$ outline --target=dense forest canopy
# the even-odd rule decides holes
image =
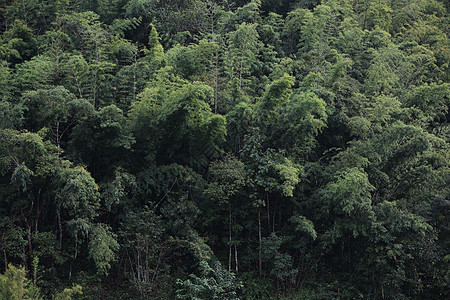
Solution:
[[[445,0],[170,0],[1,0],[0,11],[0,299],[448,299],[450,295],[450,128],[449,124],[450,82],[449,2]]]

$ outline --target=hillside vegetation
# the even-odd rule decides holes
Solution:
[[[236,0],[53,0],[2,0],[0,10],[0,299],[450,299],[450,128],[449,124],[450,82],[449,2],[445,0]]]

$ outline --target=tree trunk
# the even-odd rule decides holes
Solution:
[[[60,121],[57,117],[56,122],[56,137],[57,149],[58,147],[57,152],[58,159],[60,156],[60,143],[61,141],[59,132],[60,130]]]
[[[240,63],[239,78],[239,88],[241,91],[242,87],[242,80],[243,64],[243,57],[242,55]]]
[[[215,80],[214,86],[215,84],[214,91],[214,113],[217,113],[218,101],[218,82],[219,72],[218,68],[219,58],[219,50],[216,51],[215,68],[215,77],[214,82]]]
[[[270,203],[268,192],[264,193],[266,194],[267,208],[267,219],[268,229],[269,233],[271,229],[270,220],[270,206],[268,205],[270,205],[269,201]]]
[[[258,261],[258,266],[259,274],[260,278],[262,274],[262,262],[261,255],[262,247],[262,243],[261,224],[261,209],[262,208],[258,207],[258,238],[259,242]]]
[[[30,262],[31,264],[32,258],[32,254],[33,250],[32,247],[31,230],[31,225],[27,225],[27,234],[28,248],[29,252]]]
[[[63,249],[62,248],[62,236],[63,238],[62,227],[60,214],[60,210],[58,207],[57,212],[58,229],[59,231],[59,250]]]
[[[276,214],[279,202],[278,198],[275,203],[274,212],[272,214],[272,232],[275,232],[275,226],[276,218]],[[281,209],[280,210],[281,212]]]
[[[231,273],[232,263],[232,219],[231,206],[229,202],[229,254],[228,269]]]
[[[41,211],[40,207],[39,206],[40,200],[40,196],[42,187],[40,187],[38,191],[37,199],[36,204],[36,215],[34,227],[35,232],[39,231],[38,230],[38,224]]]
[[[237,274],[238,272],[238,253],[237,246],[235,243],[234,247],[235,255],[235,270]]]
[[[78,252],[77,249],[77,244],[79,243],[75,242],[75,247],[74,256],[70,264],[69,271],[69,281],[71,280],[72,272],[72,268],[73,264],[77,257]]]
[[[29,223],[27,218],[23,212],[23,210],[21,210],[21,214],[25,225],[27,229],[27,240],[29,255],[29,262],[31,265],[32,259],[32,252],[33,252],[31,235],[32,227],[32,223]]]
[[[132,96],[133,103],[136,99],[136,84],[137,86],[136,79],[136,75],[137,59],[137,53],[134,53],[134,59],[133,64],[134,62],[133,69],[133,98]]]
[[[239,270],[238,263],[238,252],[236,240],[236,233],[235,236],[234,250],[235,260],[235,270],[237,274]],[[237,223],[236,216],[235,214],[234,218],[234,222]]]

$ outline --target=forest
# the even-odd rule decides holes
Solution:
[[[450,21],[448,0],[8,0],[0,0],[0,300],[153,299],[419,299],[450,299]]]

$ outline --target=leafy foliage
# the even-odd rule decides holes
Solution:
[[[10,299],[402,299],[449,299],[449,100],[449,19],[447,2],[439,0],[323,0],[248,0],[166,0],[5,0],[0,6],[0,254],[0,298]]]

